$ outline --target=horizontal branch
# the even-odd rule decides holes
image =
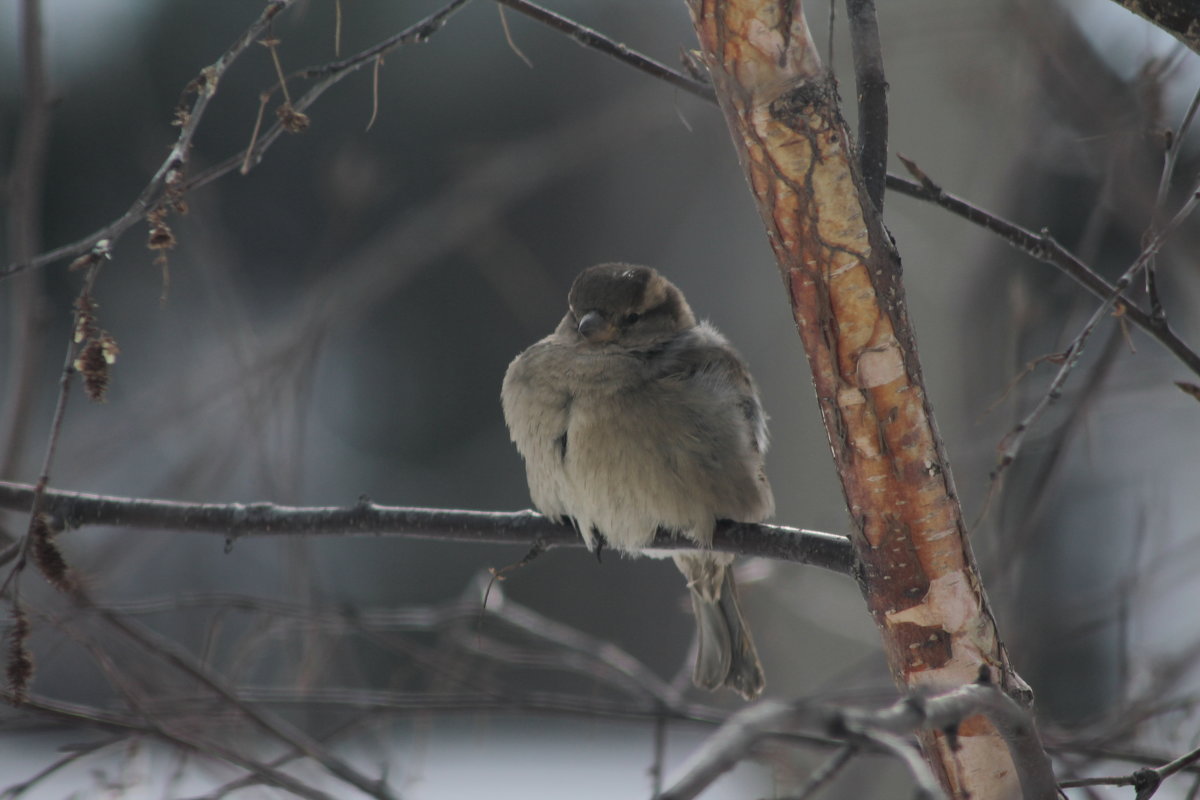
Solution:
[[[914,198],[933,203],[954,214],[998,235],[1011,245],[1037,260],[1052,266],[1100,299],[1105,300],[1115,295],[1126,318],[1161,344],[1195,374],[1200,375],[1200,355],[1178,336],[1166,321],[1146,312],[1095,271],[1068,251],[1046,232],[1035,233],[987,211],[941,188],[918,170],[920,181],[913,181],[891,174],[886,175],[887,188]]]
[[[580,536],[570,526],[559,524],[533,511],[502,512],[382,506],[364,497],[351,507],[297,507],[268,503],[240,504],[191,503],[46,490],[41,509],[54,517],[58,524],[51,527],[74,528],[95,525],[161,529],[220,534],[231,540],[253,536],[387,536],[483,543],[533,545],[543,549],[584,546]],[[844,574],[852,573],[853,553],[846,536],[782,526],[720,521],[714,536],[713,550],[813,565]],[[34,493],[34,486],[0,481],[0,508],[28,512]],[[666,550],[695,548],[693,543],[660,530],[652,546]]]

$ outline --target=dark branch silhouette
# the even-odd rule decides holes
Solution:
[[[294,507],[269,503],[237,504],[194,503],[97,495],[67,491],[45,490],[40,508],[52,516],[57,529],[102,525],[214,533],[233,541],[241,537],[333,535],[350,536],[390,536],[484,543],[535,545],[545,548],[584,546],[574,528],[553,521],[533,511],[500,512],[382,506],[363,498],[355,505],[346,507]],[[851,574],[854,558],[846,536],[780,526],[721,521],[716,530],[712,549],[819,566],[843,574]],[[0,508],[28,512],[36,488],[25,484],[0,482]],[[661,530],[653,546],[660,549],[690,549],[696,545]]]
[[[944,190],[912,164],[909,168],[918,170],[919,182],[890,174],[886,176],[888,188],[914,198],[933,203],[970,222],[994,233],[1032,258],[1052,266],[1097,297],[1106,300],[1116,292],[1116,287],[1061,245],[1047,232],[1035,233]],[[1120,309],[1125,318],[1160,343],[1194,373],[1200,376],[1200,355],[1178,336],[1164,319],[1156,319],[1123,294],[1118,294]]]
[[[689,77],[602,34],[575,21],[526,0],[495,0],[498,4],[512,9],[569,36],[582,46],[594,50],[623,62],[642,72],[715,104],[716,99],[711,86]]]
[[[888,148],[888,127],[887,84],[874,0],[847,0],[847,15],[853,55],[858,106],[858,158],[867,195],[879,211],[883,210]]]

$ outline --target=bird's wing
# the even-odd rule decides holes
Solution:
[[[737,413],[748,429],[751,446],[760,455],[765,453],[769,443],[765,415],[758,394],[757,388],[747,366],[738,353],[720,333],[705,322],[676,337],[663,347],[645,351],[647,372],[650,379],[685,385],[688,392],[700,392],[709,397],[717,404]]]

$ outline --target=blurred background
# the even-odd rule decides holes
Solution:
[[[429,40],[388,54],[379,69],[376,113],[370,66],[327,91],[309,111],[309,130],[280,139],[248,175],[232,174],[187,195],[187,216],[173,217],[168,286],[140,224],[119,240],[95,287],[99,322],[121,345],[105,404],[72,395],[51,480],[55,488],[190,501],[349,505],[363,494],[382,504],[512,510],[529,506],[523,467],[505,429],[497,396],[507,362],[558,323],[573,275],[593,262],[619,260],[656,266],[741,350],[758,380],[772,426],[769,466],[781,524],[844,533],[848,522],[782,285],[719,110],[509,11],[513,51],[495,5],[475,0]],[[58,539],[97,604],[186,650],[241,690],[412,798],[650,796],[656,763],[669,775],[736,702],[686,689],[692,628],[683,585],[671,564],[555,550],[508,574],[480,612],[481,575],[520,560],[523,548],[365,538],[246,539],[227,549],[220,536],[89,528]],[[990,491],[999,440],[1041,398],[1055,366],[1044,364],[1013,385],[1030,361],[1066,348],[1099,302],[1053,269],[941,209],[889,192],[885,217],[901,251],[924,370],[997,617],[1018,670],[1031,685],[1064,776],[1134,770],[1115,755],[1177,755],[1200,734],[1197,715],[1200,409],[1173,381],[1200,381],[1147,335],[1110,318],[1101,324],[1062,398],[1034,430],[1003,484]],[[879,8],[891,112],[890,152],[911,158],[945,189],[1035,231],[1043,228],[1111,281],[1135,259],[1159,194],[1165,128],[1176,128],[1200,82],[1196,55],[1109,1],[969,4],[916,0]],[[30,785],[24,797],[264,797],[264,787],[228,788],[246,772],[195,746],[217,732],[265,761],[282,753],[197,688],[196,676],[175,674],[98,611],[73,608],[27,573],[20,586],[34,623],[35,707],[0,711],[0,789],[17,786],[60,758],[70,763]],[[52,109],[36,250],[73,242],[126,212],[176,138],[171,116],[185,86],[253,21],[260,3],[43,0]],[[870,620],[853,581],[812,568],[747,561],[741,585],[773,696],[878,703],[895,697]],[[81,275],[61,263],[0,284],[0,447],[6,480],[37,480]],[[672,66],[696,43],[681,0],[555,0],[552,8]],[[225,75],[195,138],[191,175],[248,145],[263,92],[276,81],[270,51],[255,45]],[[560,662],[606,640],[621,648],[692,710],[657,723],[651,706],[617,702],[596,665],[567,675]],[[1199,347],[1196,221],[1183,225],[1157,262],[1168,319],[1185,340]],[[334,0],[303,0],[274,23],[285,72],[335,59]],[[341,55],[353,54],[421,18],[439,3],[341,0]],[[0,158],[11,175],[21,115],[19,4],[0,5]],[[723,779],[711,797],[786,796],[828,752],[776,753]],[[829,796],[894,796],[904,771],[881,759],[840,775]],[[815,39],[829,42],[853,129],[853,78],[841,6],[831,38],[826,4],[809,6]],[[1196,136],[1187,137],[1163,207],[1172,214],[1197,180]],[[290,772],[336,797],[363,796],[307,761]],[[2,515],[5,544],[25,529],[21,514]],[[143,726],[105,725],[100,710]],[[19,246],[6,227],[5,264]],[[593,699],[575,709],[547,697]],[[455,699],[422,704],[433,690]]]

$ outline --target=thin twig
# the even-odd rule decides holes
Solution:
[[[668,721],[665,712],[656,716],[654,728],[654,744],[651,764],[648,771],[651,781],[651,797],[658,797],[662,790],[664,772],[663,768],[666,756],[667,734]]]
[[[227,782],[202,795],[189,800],[220,800],[228,795],[241,789],[269,782],[269,777],[265,777],[259,772],[255,770],[248,770],[245,776]],[[338,737],[360,725],[363,719],[352,719],[339,724],[321,737],[322,741]],[[295,749],[262,763],[268,768],[277,769],[304,755]]]
[[[872,203],[882,212],[884,200],[888,145],[888,127],[887,86],[874,0],[846,0],[858,102],[858,156],[865,190]]]
[[[343,23],[343,13],[341,0],[335,0],[335,20],[334,43],[334,53],[335,57],[340,57],[341,53],[341,47]]]
[[[1002,440],[998,448],[1000,454],[997,465],[989,476],[995,484],[1014,461],[1028,433],[1049,407],[1061,397],[1063,386],[1084,352],[1087,342],[1101,320],[1120,302],[1123,293],[1154,256],[1173,232],[1192,212],[1200,201],[1200,183],[1193,189],[1189,198],[1172,218],[1156,232],[1133,263],[1118,279],[1111,292],[1096,309],[1062,356],[1062,363],[1042,397],[1026,415]]]
[[[270,94],[263,92],[259,98],[259,105],[251,135],[250,142],[244,152],[239,171],[243,175],[247,174],[253,166],[251,162],[251,154],[255,152],[266,108],[270,100]]]
[[[372,107],[371,114],[364,132],[369,132],[373,126],[378,116],[379,106],[379,98],[380,76],[381,68],[383,64],[383,56],[381,55],[376,57],[373,67],[372,74]]]
[[[295,726],[276,716],[258,709],[246,702],[220,678],[174,641],[112,611],[95,605],[81,591],[79,599],[87,606],[93,608],[110,625],[151,654],[161,659],[211,691],[261,729],[320,764],[329,772],[368,795],[383,800],[393,800],[394,795],[383,780],[370,779]]]
[[[710,86],[680,73],[592,29],[527,0],[495,0],[499,3],[569,36],[582,46],[601,52],[643,72],[710,102],[716,102],[715,94]]]
[[[826,63],[831,65],[835,63],[835,46],[836,14],[837,4],[830,1],[827,27],[827,48]]]
[[[857,744],[846,744],[810,774],[809,778],[796,794],[796,800],[806,800],[811,797],[837,775],[840,770],[861,750]]]
[[[43,253],[22,263],[11,264],[0,272],[0,279],[32,269],[39,268],[59,260],[76,256],[94,248],[100,241],[107,240],[114,244],[131,227],[144,218],[155,205],[169,180],[178,178],[186,165],[192,141],[210,101],[214,94],[221,78],[234,61],[253,44],[274,18],[297,0],[270,0],[259,16],[214,63],[204,68],[185,90],[185,94],[194,93],[195,99],[191,107],[180,113],[180,132],[173,147],[132,205],[121,217],[78,241]]]
[[[419,631],[449,630],[455,643],[466,644],[468,653],[501,662],[541,669],[576,671],[589,678],[586,689],[578,697],[550,692],[516,692],[502,686],[480,690],[466,684],[454,691],[374,691],[356,688],[285,689],[237,686],[235,707],[246,713],[245,704],[287,705],[317,712],[324,706],[349,711],[426,712],[432,710],[461,711],[495,710],[548,712],[651,721],[665,717],[714,725],[725,713],[714,706],[689,701],[664,689],[651,670],[615,645],[545,618],[505,597],[494,604],[490,617],[530,638],[534,646],[515,648],[493,639],[484,649],[470,644],[470,636],[453,637],[479,611],[481,576],[462,598],[437,606],[352,612],[340,609],[313,609],[263,598],[230,598],[229,608],[267,614],[297,614],[325,627],[326,621],[336,621],[345,633]],[[88,720],[109,727],[147,732],[177,743],[168,733],[175,728],[163,722],[170,715],[181,718],[217,711],[230,700],[214,706],[212,694],[205,692],[193,697],[171,694],[174,706],[156,701],[151,705],[144,694],[129,686],[126,675],[112,666],[105,650],[94,654],[136,714],[136,719],[73,705],[65,717]],[[173,598],[151,605],[135,603],[104,607],[84,605],[81,610],[107,618],[124,619],[125,614],[189,606],[188,598]],[[137,635],[133,639],[155,657],[171,659],[178,647],[170,642],[164,650],[157,636],[138,625],[133,631],[146,631],[151,637]],[[47,713],[64,714],[34,696],[27,707]],[[596,694],[597,685],[619,690],[621,696],[608,699]],[[831,746],[828,737],[804,738],[805,743],[820,747]],[[223,603],[226,597],[199,598],[201,603]],[[224,758],[223,752],[209,752],[213,757]],[[193,660],[185,653],[183,666]],[[194,747],[197,741],[181,742]],[[188,675],[199,677],[188,667]],[[141,729],[139,719],[149,726]],[[482,675],[472,670],[476,680]]]
[[[1104,299],[1112,295],[1116,288],[1106,280],[1064,248],[1047,231],[1037,234],[978,207],[942,189],[918,169],[918,182],[889,174],[887,178],[887,188],[918,199],[931,202],[969,221],[998,235],[1011,245],[1039,261],[1053,266],[1097,297]],[[1200,355],[1177,336],[1165,320],[1157,321],[1139,307],[1122,292],[1119,297],[1126,318],[1161,344],[1195,374],[1200,376]]]
[[[1116,364],[1123,340],[1122,330],[1113,328],[1096,363],[1092,365],[1085,381],[1078,393],[1079,400],[1072,405],[1065,420],[1057,425],[1053,439],[1046,448],[1036,472],[1036,477],[1030,482],[1031,494],[1023,504],[1020,522],[1015,527],[1013,537],[1005,543],[1014,552],[1023,552],[1037,534],[1044,514],[1058,496],[1055,481],[1066,459],[1072,439],[1087,420],[1091,411],[1099,401],[1102,386]],[[1020,568],[1019,559],[1004,559],[997,567],[996,578],[1014,575]],[[1033,362],[1018,376],[1018,380],[1041,361],[1061,362],[1058,355],[1042,357]],[[979,525],[988,513],[990,503],[984,503],[974,527]],[[991,483],[987,497],[989,501],[1000,487],[995,483]]]
[[[45,55],[41,0],[22,0],[20,14],[21,40],[21,119],[5,198],[9,209],[7,231],[11,258],[16,263],[33,257],[41,245],[42,229],[41,214],[51,114]],[[10,329],[5,384],[10,390],[0,420],[0,477],[13,477],[21,463],[34,402],[37,370],[40,366],[45,327],[41,284],[34,276],[29,275],[14,283],[10,297]]]
[[[77,704],[36,697],[31,697],[22,702],[22,708],[36,711],[48,717],[72,724],[84,723],[128,734],[152,735],[176,746],[236,765],[259,777],[262,781],[279,787],[310,800],[331,800],[327,794],[312,789],[295,778],[268,765],[255,761],[236,749],[211,742],[202,741],[168,730],[152,720],[145,722],[127,716]],[[0,699],[7,701],[12,699],[8,692],[0,690]]]
[[[907,737],[886,731],[873,730],[861,737],[883,748],[899,760],[906,768],[916,787],[915,797],[919,800],[938,800],[946,795],[920,751]]]
[[[588,665],[587,674],[594,678],[597,674],[597,666],[605,676],[605,682],[617,687],[633,696],[648,697],[654,704],[667,708],[677,708],[682,702],[682,694],[661,679],[646,665],[608,640],[596,637],[554,620],[526,606],[517,604],[506,598],[503,606],[497,606],[497,618],[535,640],[551,643],[558,652],[552,655],[551,663],[570,664],[563,659],[566,654],[581,656]],[[485,583],[486,576],[480,575],[478,584]]]
[[[96,752],[123,741],[123,737],[104,739],[74,746],[68,753],[44,767],[33,775],[21,781],[12,784],[0,791],[0,797],[4,800],[15,800],[55,773]]]
[[[121,217],[80,239],[21,262],[13,262],[0,271],[0,280],[33,269],[38,269],[61,260],[74,257],[94,248],[99,241],[107,240],[113,245],[131,227],[143,219],[159,200],[169,178],[181,181],[176,188],[181,195],[244,165],[248,168],[259,163],[263,154],[285,129],[277,122],[251,147],[239,152],[190,180],[183,175],[191,143],[220,80],[231,64],[256,41],[279,13],[294,4],[297,0],[270,0],[260,15],[217,61],[202,70],[185,91],[195,93],[195,100],[189,109],[179,112],[180,133],[170,152],[133,204]],[[303,111],[327,89],[378,56],[404,44],[423,42],[439,30],[448,17],[470,0],[453,0],[413,25],[352,57],[294,73],[305,78],[326,78],[294,103],[296,111]]]
[[[284,74],[281,61],[278,52],[279,40],[273,37],[269,37],[259,42],[269,50],[278,81],[278,85],[283,95],[285,104],[290,106],[292,102],[287,84],[287,80]]]
[[[1151,219],[1151,224],[1144,237],[1144,241],[1152,238],[1165,205],[1171,182],[1174,176],[1179,154],[1200,105],[1200,89],[1198,89],[1191,100],[1178,129],[1174,133],[1167,131],[1163,166]],[[1146,267],[1146,288],[1152,316],[1156,320],[1163,320],[1167,317],[1158,292],[1157,269],[1156,259],[1152,258]]]
[[[266,782],[286,789],[309,800],[332,800],[329,795],[311,788],[292,777],[264,765],[231,748],[190,735],[164,723],[149,707],[148,700],[135,684],[131,674],[118,668],[106,650],[93,642],[85,639],[79,643],[89,652],[92,661],[104,675],[112,688],[120,694],[137,717],[144,721],[148,729],[164,741],[237,765],[253,772]],[[76,599],[87,602],[81,593]]]
[[[404,45],[425,43],[444,26],[450,17],[471,0],[451,0],[447,4],[415,23],[348,58],[298,70],[285,77],[289,80],[298,79],[317,81],[291,105],[295,112],[304,112],[327,90],[369,64],[376,64],[378,58]],[[179,188],[181,193],[186,193],[212,182],[239,167],[243,174],[259,164],[265,153],[288,128],[282,121],[276,121],[269,129],[254,141],[252,145],[182,182]],[[281,86],[278,82],[261,93],[267,99]]]
[[[25,533],[18,549],[16,560],[0,587],[0,594],[7,592],[15,579],[23,572],[35,539],[34,531],[38,525],[63,425],[73,376],[75,372],[74,363],[78,346],[75,335],[83,308],[83,299],[89,297],[102,262],[96,261],[87,270],[79,296],[75,317],[67,340],[66,357],[60,373],[58,393],[43,456],[42,466],[36,485],[32,487],[26,509],[29,517]]]
[[[887,188],[934,203],[994,232],[1033,257],[1058,268],[1098,296],[1105,297],[1112,286],[1059,246],[1047,233],[1040,236],[1005,221],[935,187],[917,184],[892,174],[886,176]],[[582,44],[616,58],[660,80],[664,80],[712,103],[716,97],[707,85],[668,68],[592,30],[524,0],[496,0],[571,36]],[[467,0],[454,0],[421,21],[353,57],[292,73],[303,78],[344,77],[375,57],[404,44],[427,41]],[[101,238],[113,241],[143,216],[147,204],[141,200],[153,194],[154,180],[127,214],[109,225],[73,243],[43,253],[23,263],[15,262],[0,271],[0,279],[77,255],[93,247]],[[262,156],[284,130],[277,122],[268,133],[251,146],[182,183],[182,194],[209,183],[239,167],[245,172],[261,161]],[[1125,304],[1130,321],[1142,328],[1200,376],[1200,357],[1162,321],[1158,323],[1126,299]],[[253,41],[273,16],[296,0],[276,0],[216,66],[228,62]],[[316,85],[295,106],[300,111],[311,105],[329,84]],[[198,124],[198,108],[193,108],[188,119]]]
[[[402,46],[410,44],[422,44],[428,42],[432,36],[442,29],[450,17],[467,4],[471,0],[450,0],[447,3],[422,19],[373,45],[347,58],[333,61],[318,66],[301,69],[290,74],[288,78],[298,78],[311,80],[342,76],[356,71],[372,61],[378,56],[387,54]]]
[[[519,47],[513,38],[505,13],[505,5],[497,3],[497,9],[501,26],[506,42],[513,53],[530,69],[534,68],[534,64],[524,52]]]

